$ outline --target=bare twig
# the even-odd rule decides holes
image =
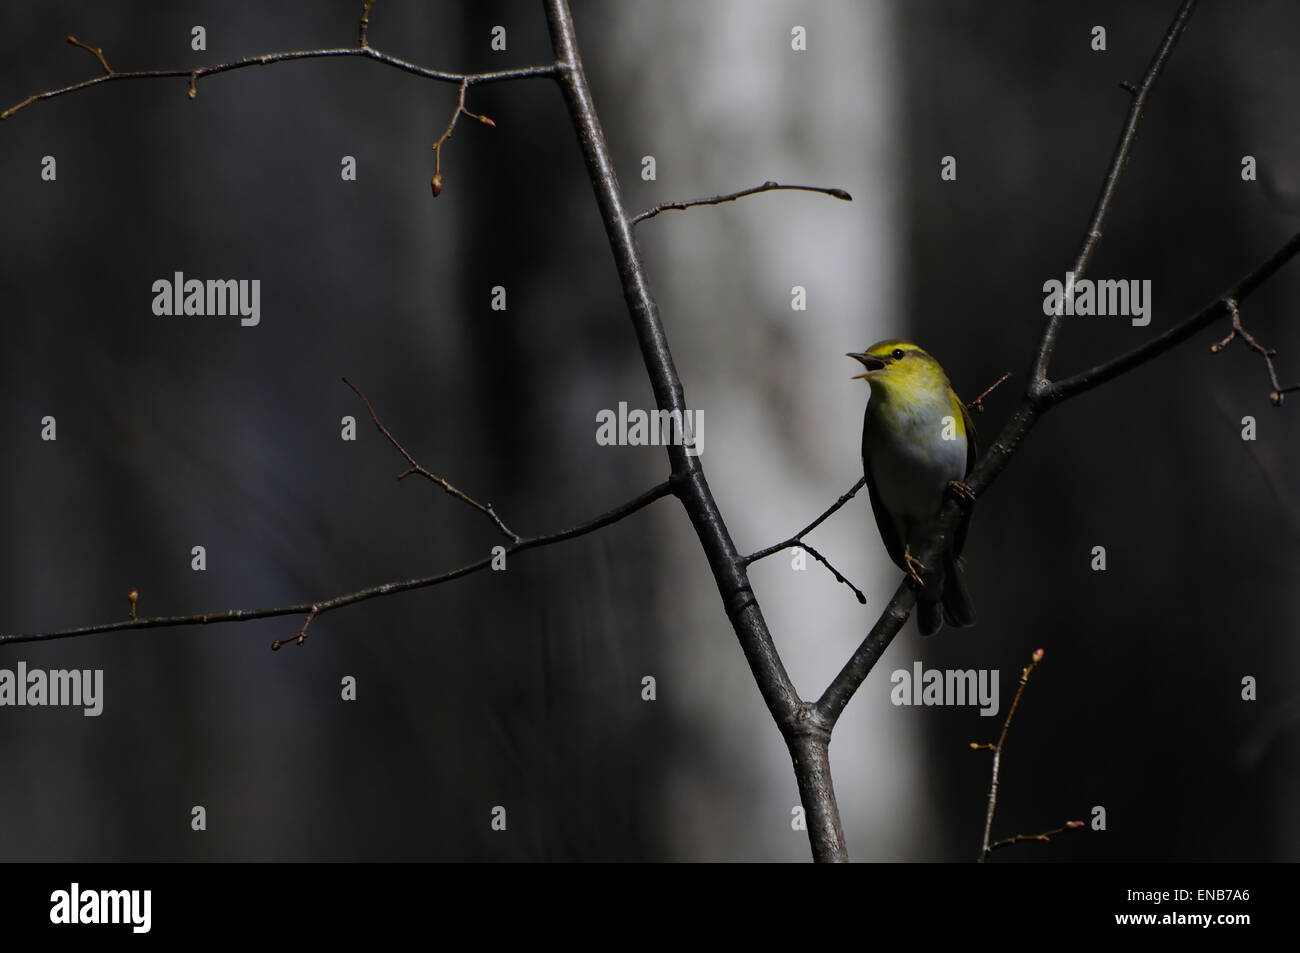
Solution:
[[[278,639],[274,640],[271,646],[272,651],[278,651],[287,642],[292,641],[301,646],[305,641],[307,630],[311,623],[319,612],[319,605],[313,605],[307,614],[297,634],[289,639]]]
[[[845,577],[818,551],[804,541],[804,537],[846,504],[865,485],[865,476],[858,479],[852,487],[811,523],[794,536],[744,557],[742,563],[746,566],[789,548],[800,547],[812,555],[829,570],[837,581],[846,585],[854,592],[859,603],[865,605],[867,601],[865,594],[855,585]]]
[[[110,69],[101,51],[70,37],[69,41],[95,54],[105,69],[104,74],[62,87],[35,94],[0,112],[0,120],[7,119],[28,105],[79,91],[102,83],[123,80],[177,78],[188,79],[188,98],[195,98],[197,80],[203,77],[245,68],[298,60],[331,57],[362,57],[434,81],[472,86],[501,82],[555,76],[555,64],[536,65],[476,73],[455,73],[430,69],[382,52],[368,45],[353,47],[287,51],[264,54],[197,68],[115,71]]]
[[[1012,378],[1012,372],[1006,372],[976,398],[966,404],[968,410],[973,411],[984,412],[983,401],[995,390],[1003,383]]]
[[[698,206],[723,204],[744,197],[764,192],[780,190],[790,190],[820,193],[845,201],[852,201],[851,194],[840,188],[781,184],[769,180],[758,186],[709,198],[683,201],[664,202],[633,216],[630,223],[634,226],[641,222],[655,217],[665,210],[681,210]]]
[[[1139,86],[1132,93],[1132,100],[1120,138],[1105,177],[1082,243],[1071,270],[1076,280],[1083,278],[1102,233],[1117,187],[1132,150],[1148,99],[1195,9],[1196,0],[1184,0],[1151,61]],[[1065,317],[1063,312],[1049,316],[1039,344],[1028,382],[1031,393],[1047,384],[1050,361]]]
[[[1047,842],[1052,837],[1073,830],[1082,829],[1085,825],[1083,821],[1074,820],[1058,828],[1038,834],[1029,835],[1021,834],[1006,838],[989,845],[987,852],[980,857],[978,861],[983,862],[989,854],[999,849],[1013,845],[1017,843],[1026,841]]]
[[[319,615],[374,598],[439,585],[488,568],[496,556],[489,554],[481,559],[434,576],[387,582],[314,602],[255,609],[237,609],[196,615],[147,618],[99,624],[42,633],[0,634],[0,644],[49,641],[115,631],[229,623],[289,615],[308,615],[312,619]],[[674,481],[670,479],[590,520],[561,531],[539,536],[522,538],[502,548],[506,556],[551,545],[589,534],[626,518],[649,504],[675,492]]]
[[[787,548],[803,544],[803,538],[841,508],[859,492],[865,484],[865,476],[858,479],[849,490],[844,493],[827,509],[810,523],[793,536],[742,558],[743,564],[747,566]]]
[[[806,542],[799,542],[798,546],[810,554],[831,572],[836,581],[845,585],[853,591],[859,603],[865,605],[867,601],[865,594],[855,585],[845,577],[817,550]]]
[[[1273,359],[1277,352],[1275,348],[1265,348],[1244,327],[1241,320],[1238,302],[1231,298],[1225,298],[1224,303],[1230,310],[1232,328],[1228,335],[1221,340],[1211,345],[1211,352],[1216,353],[1227,347],[1235,337],[1240,336],[1250,349],[1261,355],[1265,361],[1272,388],[1270,399],[1274,406],[1282,406],[1285,393],[1300,389],[1300,385],[1283,389],[1279,381]]]
[[[463,80],[460,85],[459,90],[457,107],[450,119],[447,126],[442,134],[432,147],[435,152],[435,173],[431,181],[432,191],[435,198],[441,194],[442,188],[442,179],[440,169],[441,148],[450,137],[461,115],[465,115],[476,120],[485,125],[495,127],[495,122],[487,116],[474,113],[468,110],[465,105],[466,94],[468,89],[468,82]]]
[[[1016,692],[1003,725],[998,741],[994,744],[970,743],[971,750],[990,750],[993,754],[991,780],[981,854],[978,859],[982,863],[994,848],[990,844],[991,832],[996,806],[1000,774],[1000,764],[1010,726],[1013,720],[1030,675],[1045,655],[1041,648],[1033,652],[1030,664],[1023,669]],[[1046,840],[1049,834],[1019,835],[1002,842],[998,846],[1008,845],[1019,840],[1031,839]],[[1073,826],[1079,822],[1070,822],[1066,827],[1049,833],[1056,833]]]
[[[102,49],[92,47],[70,35],[66,38],[68,43],[83,49],[89,52],[96,57],[107,75],[113,75],[113,71],[104,56]]]
[[[1051,382],[1042,391],[1040,400],[1045,408],[1081,394],[1152,360],[1233,312],[1229,300],[1238,306],[1300,252],[1300,233],[1297,233],[1263,263],[1239,280],[1199,311],[1150,341],[1114,358],[1067,378]]]
[[[359,24],[359,46],[363,48],[368,47],[368,33],[369,19],[375,0],[364,0],[362,11]]]
[[[492,504],[481,504],[451,484],[445,479],[431,472],[418,463],[381,421],[370,401],[360,389],[344,376],[343,381],[363,402],[375,426],[403,457],[409,465],[408,469],[398,475],[399,481],[411,475],[419,475],[441,487],[445,492],[487,516],[504,536],[517,544],[522,538],[507,527],[493,508]]]

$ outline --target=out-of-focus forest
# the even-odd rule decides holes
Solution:
[[[669,470],[661,448],[598,446],[597,412],[654,402],[562,97],[547,79],[472,88],[466,105],[496,127],[462,120],[441,153],[442,196],[431,196],[435,142],[456,106],[456,89],[355,58],[283,63],[188,80],[114,82],[26,107],[0,125],[0,442],[0,633],[46,631],[125,617],[132,587],[144,617],[311,601],[381,582],[433,574],[479,558],[500,541],[482,515],[414,478],[339,378],[355,381],[412,455],[530,536],[580,522],[660,482]],[[756,690],[682,507],[667,499],[595,535],[511,557],[507,570],[347,608],[313,620],[305,645],[268,650],[300,617],[0,646],[0,667],[103,669],[105,711],[0,707],[0,860],[807,860],[788,753]],[[739,548],[752,552],[795,533],[857,479],[865,387],[844,354],[890,336],[914,339],[938,358],[963,397],[1012,372],[975,423],[989,440],[1015,402],[1043,321],[1043,282],[1065,279],[1130,99],[1176,5],[712,0],[641,4],[572,0],[582,55],[630,207],[712,195],[773,180],[846,188],[854,202],[782,191],[659,217],[637,228],[689,405],[705,412],[704,468]],[[1003,712],[1032,650],[1046,649],[1009,736],[995,833],[1035,833],[1105,809],[1106,827],[999,852],[998,861],[1300,860],[1300,659],[1295,634],[1300,523],[1300,399],[1272,408],[1263,360],[1237,343],[1212,356],[1224,327],[1048,415],[977,508],[965,555],[979,625],[921,640],[910,622],[844,714],[830,756],[852,858],[973,861],[982,835],[990,760],[968,744],[994,740],[1001,721],[968,708],[892,706],[889,674],[901,668],[999,669]],[[1063,376],[1150,338],[1205,304],[1299,229],[1298,8],[1261,0],[1199,9],[1154,94],[1091,275],[1153,282],[1151,325],[1095,316],[1069,319],[1052,369]],[[201,4],[54,2],[8,5],[0,35],[0,108],[101,70],[67,35],[101,48],[114,69],[187,68],[268,52],[355,44],[360,2]],[[796,685],[815,699],[866,633],[897,584],[864,493],[809,539],[868,595],[866,607],[811,560],[802,572],[780,555],[753,566],[753,585]],[[540,3],[379,1],[369,23],[371,45],[425,66],[468,72],[552,59]],[[261,321],[154,315],[152,282],[175,274],[261,280]],[[1248,302],[1242,319],[1277,355],[1284,384],[1300,382],[1300,270],[1292,266]],[[357,441],[339,439],[344,416],[358,418]],[[193,806],[206,807],[207,831],[190,830]]]

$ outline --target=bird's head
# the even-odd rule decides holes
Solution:
[[[887,340],[876,343],[863,352],[846,354],[859,362],[865,367],[864,373],[855,375],[854,379],[866,379],[874,392],[895,394],[905,397],[917,391],[949,386],[941,365],[925,351],[913,343],[897,340]]]

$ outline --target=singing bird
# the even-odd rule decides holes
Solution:
[[[953,390],[940,364],[917,345],[897,339],[878,342],[863,352],[847,354],[864,365],[865,372],[853,378],[867,380],[871,391],[864,418],[862,454],[867,487],[878,528],[891,559],[920,586],[922,565],[911,553],[950,490],[969,503],[975,497],[963,481],[976,461],[975,430],[965,405]],[[917,622],[922,636],[937,632],[945,621],[954,628],[974,625],[974,611],[957,564],[968,526],[964,517],[929,586],[917,594]]]

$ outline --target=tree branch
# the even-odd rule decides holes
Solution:
[[[1193,315],[1151,340],[1117,357],[1067,378],[1049,384],[1041,393],[1045,405],[1052,405],[1083,393],[1154,359],[1222,318],[1230,317],[1234,306],[1243,302],[1266,281],[1300,252],[1300,233],[1297,233],[1263,263],[1239,280],[1221,295]]]
[[[786,548],[802,544],[803,538],[846,504],[865,484],[865,476],[859,478],[851,488],[840,496],[838,500],[809,524],[792,537],[744,557],[743,561],[746,566],[763,559]]]
[[[1069,821],[1061,827],[1037,834],[1030,835],[1020,834],[997,841],[990,845],[985,853],[979,858],[979,862],[984,862],[990,854],[1000,849],[1011,846],[1017,843],[1030,841],[1041,842],[1047,842],[1054,836],[1074,830],[1081,829],[1085,826],[1083,821]]]
[[[397,476],[399,480],[411,475],[419,475],[441,487],[445,492],[487,516],[505,537],[516,543],[521,542],[521,537],[506,526],[494,509],[491,503],[481,504],[476,501],[441,477],[434,474],[418,463],[381,421],[371,403],[361,390],[346,377],[342,377],[343,381],[363,402],[375,426],[388,441],[393,445],[409,464],[408,469]]]
[[[108,82],[143,79],[184,78],[189,81],[189,98],[195,98],[197,80],[203,77],[255,66],[262,66],[297,60],[331,57],[362,57],[434,81],[472,86],[508,81],[555,76],[555,64],[528,66],[476,73],[454,73],[427,68],[383,52],[365,44],[363,27],[363,45],[356,47],[313,49],[269,53],[204,67],[129,71],[115,71],[109,68],[101,50],[92,47],[72,37],[67,41],[96,55],[105,71],[102,75],[30,96],[0,113],[0,120],[8,119],[20,110],[33,103],[58,97]]]
[[[978,496],[990,486],[1006,466],[1045,409],[1065,397],[1047,400],[1047,371],[1056,343],[1063,314],[1049,316],[1035,355],[1022,402],[964,481]],[[1183,1],[1136,91],[1074,266],[1076,276],[1082,274],[1094,253],[1119,180],[1127,163],[1150,92],[1165,66],[1195,7],[1195,0]],[[905,577],[871,631],[815,704],[816,716],[831,727],[909,616],[917,595]],[[947,498],[933,522],[926,543],[914,548],[913,553],[925,566],[938,566],[940,554],[949,546],[963,507],[956,499]],[[925,584],[933,586],[933,570],[921,573]],[[1266,273],[1270,274],[1281,265],[1277,263]],[[1111,376],[1130,368],[1117,369]],[[1245,292],[1260,284],[1256,281]]]
[[[1131,91],[1133,96],[1125,123],[1104,180],[1080,249],[1071,270],[1076,280],[1084,276],[1102,233],[1119,180],[1127,165],[1150,93],[1161,74],[1195,9],[1196,0],[1184,0],[1151,61],[1138,88]],[[1029,392],[1033,393],[1047,384],[1049,365],[1065,315],[1061,313],[1049,316],[1029,377]]]
[[[1041,648],[1033,652],[1030,664],[1023,669],[1016,692],[996,744],[970,744],[971,750],[990,750],[993,754],[991,778],[982,847],[978,862],[984,862],[994,848],[990,843],[992,826],[995,813],[1000,775],[1001,758],[1009,730],[1030,676],[1045,655]],[[1029,839],[1046,840],[1050,835],[1081,824],[1077,822],[1070,822],[1060,830],[1037,835],[1017,835],[997,844],[998,847]]]
[[[700,460],[678,445],[668,445],[668,453],[679,496],[700,542],[726,611],[764,701],[790,747],[804,807],[815,860],[847,860],[847,850],[834,799],[828,763],[829,731],[811,718],[812,708],[802,701],[784,667],[747,576],[745,560],[737,550],[709,488]],[[571,13],[566,0],[546,0],[547,21],[557,58],[558,80],[580,145],[658,409],[683,412],[688,408],[639,251],[633,237],[632,226],[584,72]]]
[[[1012,373],[1009,370],[1002,375],[979,395],[972,400],[966,403],[967,410],[983,413],[985,409],[982,402],[988,397],[1002,384],[1012,377]]]
[[[388,582],[314,602],[257,609],[238,609],[195,615],[132,619],[41,633],[19,634],[0,634],[0,644],[50,641],[116,631],[240,622],[289,615],[304,615],[308,617],[297,636],[272,643],[273,650],[288,641],[302,641],[307,625],[318,615],[381,596],[439,585],[488,568],[494,557],[490,554],[479,560],[434,576]],[[674,491],[674,481],[670,479],[588,521],[561,531],[534,537],[520,538],[503,549],[507,557],[527,550],[540,548],[589,534],[619,521]]]
[[[783,190],[791,190],[813,192],[823,194],[845,201],[852,201],[851,195],[841,188],[780,184],[769,180],[758,186],[709,198],[684,201],[677,201],[661,203],[634,216],[630,221],[633,226],[652,218],[667,210],[682,210],[693,207],[708,205],[716,205],[736,200],[740,198],[768,191]]]

